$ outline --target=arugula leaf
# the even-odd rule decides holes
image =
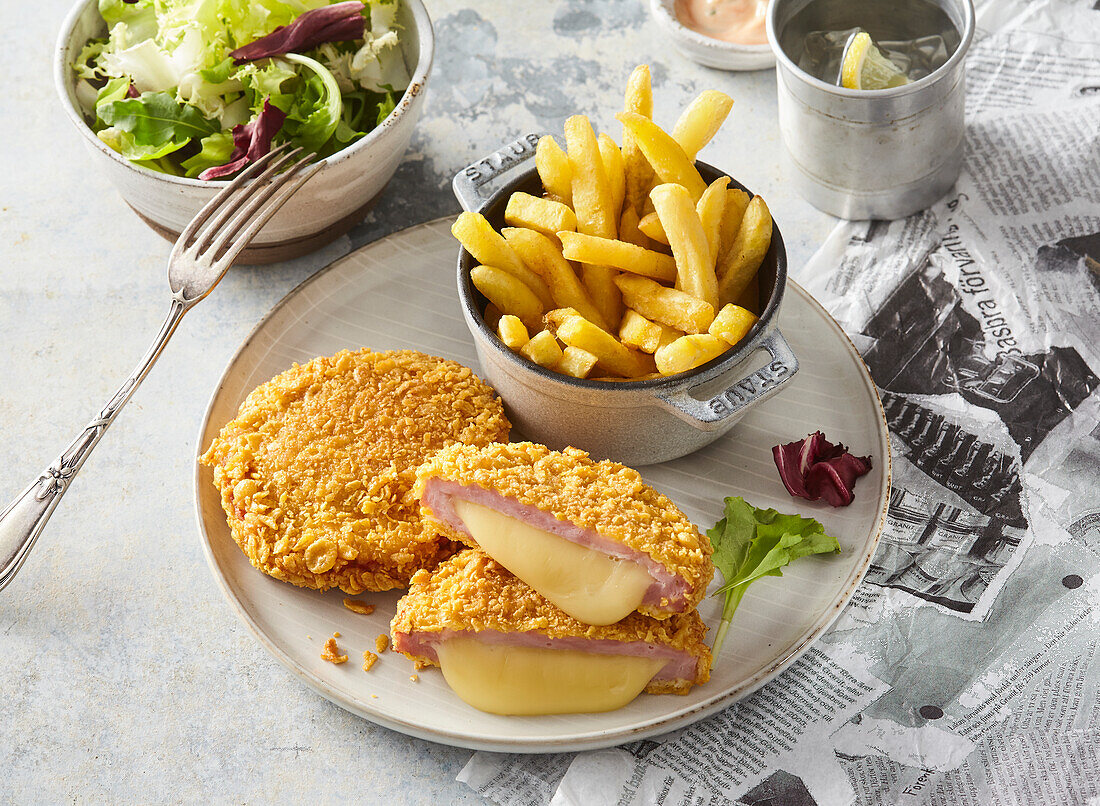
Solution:
[[[734,613],[749,584],[764,576],[782,576],[782,568],[798,558],[814,554],[839,553],[841,549],[836,538],[825,534],[823,525],[813,519],[779,513],[773,509],[761,509],[753,506],[740,497],[726,497],[725,502],[725,517],[718,521],[707,533],[714,548],[713,563],[723,576],[725,582],[713,595],[725,594],[722,619],[715,637],[713,653],[717,656],[727,633]]]
[[[138,98],[127,98],[97,105],[96,113],[108,126],[130,133],[137,145],[144,146],[160,147],[169,142],[176,142],[182,145],[192,138],[202,138],[219,131],[221,127],[219,123],[205,118],[193,107],[178,103],[169,92],[145,92]]]

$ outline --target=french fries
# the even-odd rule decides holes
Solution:
[[[541,137],[536,147],[536,168],[546,192],[556,200],[568,205],[572,206],[572,173],[568,157],[552,136],[548,135]]]
[[[689,160],[694,161],[698,153],[715,135],[728,115],[734,101],[726,94],[716,90],[707,90],[702,93],[685,108],[674,126],[672,137],[681,147]]]
[[[502,342],[510,349],[518,352],[529,340],[527,328],[519,318],[510,314],[500,317],[497,326],[497,333]]]
[[[742,307],[732,304],[726,304],[718,313],[708,329],[710,334],[723,340],[732,346],[737,344],[749,331],[759,318],[750,311]]]
[[[529,330],[539,331],[542,315],[545,309],[540,300],[528,286],[509,273],[494,267],[480,265],[471,269],[471,280],[477,289],[500,311],[506,311],[519,318]]]
[[[478,213],[462,212],[452,226],[452,233],[469,253],[481,264],[495,267],[513,276],[529,288],[538,298],[544,307],[553,307],[553,300],[548,287],[542,278],[528,268],[500,234],[496,232],[484,217]]]
[[[639,220],[638,227],[642,233],[652,240],[662,244],[668,246],[668,237],[655,211],[645,215]]]
[[[719,245],[717,255],[716,265],[720,265],[725,255],[727,255],[736,237],[750,199],[745,191],[735,188],[729,188],[726,193],[726,201],[723,210],[719,234]]]
[[[521,192],[511,194],[505,210],[505,222],[511,226],[528,228],[554,238],[559,231],[575,231],[577,223],[575,214],[569,207],[562,203],[548,199],[536,197]]]
[[[650,195],[671,246],[677,269],[676,287],[709,304],[713,311],[717,309],[718,287],[710,245],[695,206],[687,190],[683,186],[665,183],[656,187]]]
[[[697,212],[704,230],[710,250],[710,263],[713,268],[716,264],[719,253],[721,230],[721,225],[727,201],[727,186],[730,182],[729,177],[721,177],[710,184],[697,204]]]
[[[760,197],[756,196],[749,202],[736,237],[718,269],[719,285],[719,302],[723,305],[737,300],[756,274],[770,245],[772,228],[772,219],[768,207]]]
[[[560,248],[545,235],[530,229],[518,228],[506,228],[502,232],[506,240],[529,267],[538,272],[547,282],[551,291],[554,306],[573,308],[590,321],[605,329],[609,327],[570,264],[562,255]]]
[[[666,287],[646,278],[622,274],[614,280],[622,293],[625,304],[648,318],[689,334],[697,334],[705,332],[715,316],[715,308],[708,303],[682,291]]]
[[[562,358],[563,352],[556,339],[548,330],[542,330],[524,344],[519,351],[522,355],[537,364],[546,368],[554,368]]]
[[[451,230],[477,262],[469,277],[487,301],[483,319],[505,346],[538,365],[577,379],[627,381],[666,377],[706,363],[741,341],[756,323],[760,292],[757,272],[770,246],[772,217],[763,199],[751,198],[726,175],[706,184],[694,162],[699,151],[711,141],[731,110],[733,99],[719,91],[704,91],[683,110],[670,134],[655,123],[649,67],[640,64],[631,74],[618,120],[623,124],[621,148],[608,133],[597,134],[587,116],[575,115],[564,121],[564,147],[550,135],[540,139],[534,152],[543,192],[514,192],[507,201],[499,234],[481,214],[462,213]]]
[[[655,367],[653,360],[650,356],[627,348],[613,336],[579,316],[570,316],[557,328],[557,337],[569,346],[576,347],[596,356],[600,365],[609,371],[625,378],[631,378],[653,372]]]
[[[635,113],[620,113],[617,117],[630,132],[657,175],[663,183],[671,183],[683,185],[692,196],[693,203],[701,197],[707,186],[695,167],[692,160],[688,158],[683,149],[678,143],[651,120]]]
[[[553,368],[557,372],[579,379],[586,378],[596,365],[598,360],[596,356],[582,349],[572,346],[565,346],[562,357]]]
[[[640,218],[654,175],[653,170],[629,130],[624,127],[622,151],[625,177],[625,194],[624,209],[633,209],[636,215]],[[638,65],[629,78],[625,95],[624,112],[632,112],[651,119],[653,105],[649,65]]]
[[[625,178],[624,165],[621,151],[619,147],[609,135],[601,133],[598,139],[598,145],[611,193],[611,207],[613,216],[616,224],[620,216],[625,194]]]
[[[619,330],[619,339],[625,345],[652,355],[660,347],[663,333],[662,326],[647,319],[635,311],[628,308],[625,312]]]
[[[594,263],[667,282],[673,282],[677,275],[677,263],[673,257],[618,240],[606,239],[574,232],[564,232],[557,233],[562,245],[562,253],[566,259],[588,263]]]
[[[657,350],[655,360],[659,372],[664,376],[673,375],[691,370],[714,359],[729,349],[730,345],[723,340],[708,333],[693,335],[686,335]]]

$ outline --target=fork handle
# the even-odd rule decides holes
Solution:
[[[99,413],[70,444],[0,515],[0,591],[4,588],[16,575],[70,483],[102,436],[150,370],[191,304],[181,297],[173,297],[172,306],[156,338],[139,364]]]

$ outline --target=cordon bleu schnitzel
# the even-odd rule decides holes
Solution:
[[[659,620],[695,609],[713,575],[711,543],[667,497],[645,484],[636,470],[610,461],[595,462],[585,452],[571,448],[558,452],[532,442],[478,446],[454,445],[432,456],[418,470],[415,492],[427,514],[449,535],[485,552],[568,614],[587,624],[613,624],[636,610]]]
[[[350,594],[404,587],[416,570],[432,567],[455,548],[435,523],[423,518],[413,490],[416,468],[439,450],[454,444],[482,446],[509,438],[510,425],[496,392],[461,364],[411,351],[374,352],[367,349],[318,358],[290,369],[255,389],[241,406],[237,417],[224,426],[201,460],[212,467],[232,535],[254,566],[277,579],[320,590],[338,588]]]
[[[469,704],[494,713],[537,714],[611,710],[626,704],[641,692],[682,694],[708,680],[712,655],[704,642],[706,628],[695,610],[658,620],[635,612],[613,625],[588,626],[565,613],[477,549],[467,549],[441,563],[434,571],[420,571],[413,577],[409,591],[400,601],[391,626],[394,649],[421,663],[440,666],[450,687]]]

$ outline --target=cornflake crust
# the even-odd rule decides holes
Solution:
[[[557,519],[575,524],[651,557],[671,574],[681,577],[689,584],[688,611],[699,605],[713,576],[712,547],[709,540],[669,498],[645,484],[636,470],[608,460],[597,462],[576,447],[557,452],[532,442],[476,446],[454,445],[434,455],[418,469],[414,495],[423,497],[426,483],[433,477],[467,486],[478,486],[553,515]],[[469,536],[434,518],[430,508],[423,506],[426,515],[453,540],[476,546]],[[668,614],[651,606],[641,606],[639,611],[662,619]]]
[[[348,662],[348,656],[345,654],[340,654],[340,650],[337,644],[336,635],[326,641],[320,656],[322,660],[338,665]]]
[[[364,672],[369,672],[379,657],[376,654],[369,651],[363,651],[363,658],[364,662],[362,668]]]
[[[375,605],[348,597],[343,598],[343,604],[345,608],[355,613],[363,615],[371,615],[375,609]]]
[[[436,665],[430,658],[401,651],[398,635],[489,630],[504,633],[534,632],[552,638],[579,638],[628,642],[643,641],[684,652],[697,659],[694,681],[663,680],[651,682],[644,690],[650,693],[686,693],[692,686],[708,682],[712,657],[705,641],[706,627],[696,611],[657,620],[635,612],[616,624],[601,626],[587,625],[567,615],[478,549],[467,549],[445,561],[432,572],[420,571],[412,578],[409,591],[399,602],[391,627],[394,649],[400,651],[421,667]]]
[[[440,449],[457,442],[481,446],[508,438],[510,426],[496,393],[463,365],[412,351],[374,352],[364,349],[298,364],[255,389],[241,405],[237,418],[226,424],[200,461],[212,467],[232,535],[254,566],[277,579],[320,590],[338,588],[349,594],[403,587],[418,569],[431,567],[454,550],[435,525],[422,518],[413,490],[416,467]]]

